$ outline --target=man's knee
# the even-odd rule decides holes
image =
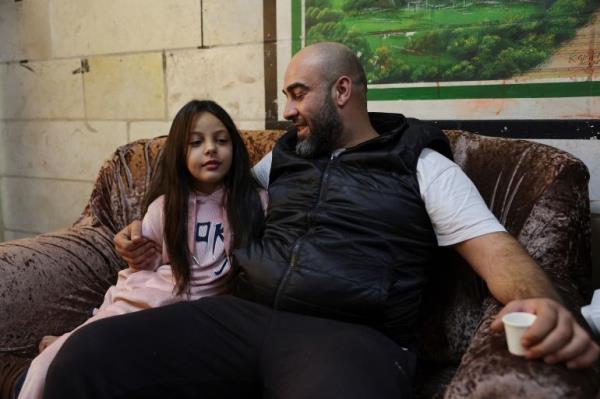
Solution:
[[[266,370],[267,393],[273,397],[302,398],[306,397],[317,398],[337,397],[354,398],[374,397],[381,398],[403,398],[410,397],[412,370],[414,366],[414,355],[401,347],[379,332],[368,327],[294,315],[285,315],[274,324],[274,338],[266,350],[269,364]]]

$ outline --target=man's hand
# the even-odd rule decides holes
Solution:
[[[572,369],[588,367],[596,362],[600,354],[600,348],[574,318],[572,314],[559,303],[553,300],[545,298],[531,298],[511,301],[499,312],[491,326],[492,330],[499,332],[503,331],[504,327],[501,319],[503,315],[512,312],[528,312],[538,316],[533,325],[526,330],[522,338],[522,344],[526,351],[524,356],[529,359],[543,358],[546,363],[552,364],[565,362],[568,368]]]
[[[156,243],[151,240],[147,239],[142,236],[142,224],[140,220],[135,220],[116,234],[113,240],[116,251],[127,263],[132,268],[138,270],[144,270],[154,267],[154,260],[161,250]]]

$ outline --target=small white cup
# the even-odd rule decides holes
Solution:
[[[514,312],[504,315],[502,318],[504,325],[509,352],[518,356],[524,356],[525,351],[521,343],[521,338],[526,329],[532,325],[536,319],[536,315],[524,312]]]
[[[600,335],[600,306],[593,308],[593,305],[588,305],[581,308],[581,312],[592,331],[596,335]]]

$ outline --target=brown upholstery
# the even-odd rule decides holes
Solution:
[[[115,281],[117,271],[126,266],[113,250],[112,237],[116,232],[140,216],[140,205],[161,153],[164,137],[150,140],[140,140],[118,148],[113,157],[101,169],[89,202],[78,221],[68,228],[57,232],[0,244],[0,362],[4,354],[30,357],[35,354],[37,343],[43,335],[63,333],[82,323],[101,302],[105,291]],[[526,141],[483,137],[459,131],[448,131],[456,161],[476,184],[486,202],[509,231],[516,236],[552,279],[568,307],[575,311],[591,296],[590,221],[587,185],[589,176],[583,163],[566,153],[547,146]],[[443,253],[432,275],[431,289],[426,298],[423,325],[423,364],[420,368],[418,395],[425,397],[471,398],[480,397],[525,397],[531,398],[594,397],[600,385],[599,368],[577,371],[515,357],[508,353],[503,336],[489,331],[489,324],[500,306],[488,294],[485,287],[455,255]],[[281,131],[256,131],[243,133],[254,163],[269,151]]]

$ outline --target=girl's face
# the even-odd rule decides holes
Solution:
[[[207,112],[203,112],[197,116],[188,140],[187,160],[186,164],[188,170],[194,179],[194,189],[209,194],[216,190],[222,183],[230,168],[233,156],[233,151],[231,139],[228,131],[221,121],[211,113]]]

